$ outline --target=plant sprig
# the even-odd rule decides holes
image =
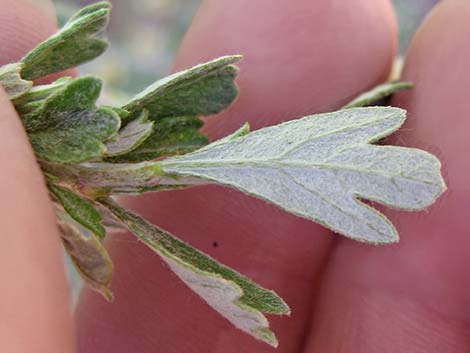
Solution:
[[[385,83],[358,97],[340,111],[310,116],[251,132],[247,123],[232,134],[211,144],[198,130],[203,124],[199,117],[219,113],[231,104],[237,96],[235,81],[238,71],[235,65],[241,56],[225,56],[161,79],[120,107],[103,106],[98,103],[102,82],[94,77],[62,78],[48,85],[33,85],[32,80],[79,65],[100,55],[108,46],[102,36],[109,19],[110,3],[101,2],[84,8],[67,22],[61,30],[29,52],[21,61],[0,68],[0,81],[20,116],[45,176],[52,200],[56,206],[64,247],[85,282],[111,300],[112,262],[102,243],[112,228],[126,228],[164,260],[172,271],[211,306],[241,330],[275,347],[278,342],[264,314],[289,315],[290,308],[277,294],[264,288],[117,204],[113,199],[116,195],[162,191],[208,183],[215,183],[231,187],[274,204],[289,212],[312,220],[348,237],[364,242],[383,244],[398,241],[398,232],[381,213],[359,200],[366,199],[405,210],[420,210],[430,206],[445,189],[438,160],[428,153],[415,149],[371,144],[399,129],[405,119],[405,110],[388,107],[362,107],[402,89],[410,88],[409,83]]]

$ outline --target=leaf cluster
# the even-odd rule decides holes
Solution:
[[[119,107],[99,105],[102,81],[92,76],[61,78],[47,85],[34,85],[32,80],[76,66],[99,56],[108,47],[103,35],[109,19],[110,5],[104,1],[84,8],[67,22],[62,29],[28,53],[20,61],[0,68],[0,82],[20,116],[45,177],[58,214],[58,223],[65,249],[84,280],[111,301],[112,261],[102,242],[113,228],[127,229],[163,259],[175,274],[210,305],[241,330],[276,347],[277,341],[264,314],[290,314],[290,308],[277,294],[264,288],[117,204],[112,198],[117,195],[155,192],[208,183],[218,183],[270,202],[292,213],[320,223],[337,232],[357,240],[372,243],[390,243],[398,240],[397,231],[383,215],[359,200],[366,199],[401,209],[416,210],[427,208],[445,189],[438,160],[428,153],[415,149],[371,144],[396,131],[404,123],[405,111],[396,108],[384,107],[361,108],[398,90],[409,88],[407,83],[386,83],[360,96],[338,112],[310,116],[250,133],[248,123],[232,134],[211,144],[199,131],[203,124],[200,117],[219,113],[229,106],[237,96],[235,81],[238,71],[235,65],[241,56],[221,57],[159,80]]]

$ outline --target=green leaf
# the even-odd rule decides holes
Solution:
[[[81,233],[79,229],[70,223],[66,222],[59,222],[59,226],[64,247],[69,255],[74,266],[82,278],[89,286],[102,294],[108,301],[112,301],[113,297],[109,289],[112,278],[113,270],[113,264],[106,250],[99,240],[92,234],[86,235]]]
[[[145,110],[141,117],[132,121],[119,131],[117,138],[106,143],[106,152],[105,157],[111,157],[126,154],[134,150],[144,142],[152,133],[154,123],[147,120],[148,114]]]
[[[42,105],[30,114],[23,115],[22,119],[33,147],[38,157],[47,161],[63,163],[77,163],[101,157],[106,151],[104,143],[118,132],[120,125],[120,118],[114,110],[104,107],[97,108],[95,104],[101,89],[101,81],[92,77],[84,77],[73,80],[59,91],[53,94],[43,101]]]
[[[360,95],[343,107],[343,109],[358,107],[364,107],[372,104],[395,93],[395,92],[412,88],[414,84],[407,82],[390,82],[388,83],[382,84],[375,87],[371,90]]]
[[[111,5],[107,2],[100,2],[84,8],[67,22],[62,29],[28,53],[21,61],[24,65],[22,72],[22,77],[26,79],[32,80],[82,64],[95,58],[102,54],[106,49],[108,45],[106,41],[98,37],[105,29],[109,20],[109,14]]]
[[[102,219],[101,215],[90,201],[89,201],[69,190],[55,185],[49,184],[48,187],[51,192],[60,203],[71,218],[92,232],[102,240],[106,237],[106,231],[102,224]]]
[[[6,93],[9,98],[12,99],[18,98],[30,90],[33,84],[31,81],[28,81],[21,78],[20,73],[22,66],[20,63],[13,63],[15,64],[10,64],[0,67],[0,86],[2,86]]]
[[[232,103],[237,95],[237,88],[234,83],[238,70],[232,64],[241,59],[241,56],[225,56],[194,67],[188,70],[176,73],[158,81],[139,94],[122,108],[131,113],[130,118],[135,117],[144,109],[148,109],[151,121],[166,117],[190,116],[209,115],[219,113]]]
[[[240,128],[231,134],[228,135],[206,146],[199,149],[198,152],[200,152],[204,151],[208,149],[211,149],[219,145],[222,145],[238,138],[244,136],[250,132],[250,126],[248,122],[245,122]]]
[[[20,115],[25,115],[33,113],[36,109],[41,108],[44,103],[46,98],[57,92],[61,90],[68,84],[72,81],[72,77],[63,77],[50,84],[46,85],[40,85],[32,87],[29,91],[17,98],[12,101],[15,106],[15,108]]]
[[[162,230],[154,226],[138,216],[122,208],[113,201],[109,199],[101,201],[114,215],[126,225],[128,229],[162,258],[182,281],[203,298],[207,303],[238,328],[251,335],[275,347],[278,345],[275,335],[270,331],[268,322],[262,313],[277,314],[289,314],[290,310],[286,303],[276,294],[261,287],[250,280]]]
[[[119,156],[105,159],[114,163],[148,161],[162,156],[184,154],[195,150],[207,144],[209,139],[199,133],[199,129],[203,124],[201,120],[195,117],[167,117],[156,121],[151,134],[145,141],[136,148],[125,154]]]
[[[404,210],[419,210],[431,205],[445,189],[445,184],[440,174],[440,161],[425,151],[402,147],[369,145],[399,129],[405,119],[405,111],[397,108],[376,107],[348,109],[332,113],[316,115],[259,130],[238,138],[228,140],[224,143],[217,142],[191,154],[169,158],[161,162],[162,171],[168,175],[183,177],[197,177],[232,187],[275,204],[289,212],[316,221],[333,230],[354,239],[377,244],[394,242],[399,239],[395,228],[382,214],[361,202],[359,198],[367,199]]]

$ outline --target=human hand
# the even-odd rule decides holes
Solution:
[[[0,294],[0,353],[56,353],[73,352],[74,342],[74,331],[70,306],[70,296],[65,273],[63,249],[56,223],[55,217],[43,177],[20,120],[8,98],[0,86],[0,160],[1,164],[0,177],[0,276],[2,283]],[[45,1],[47,6],[40,10],[29,2],[17,0],[0,0],[0,66],[11,62],[15,62],[42,40],[55,32],[56,26],[52,4]]]
[[[467,244],[464,219],[469,190],[465,180],[470,171],[469,157],[462,153],[466,146],[464,89],[470,78],[464,75],[470,49],[462,39],[469,30],[466,19],[470,13],[470,4],[456,0],[446,0],[438,7],[417,35],[408,56],[404,79],[416,83],[413,90],[398,97],[394,103],[410,111],[407,124],[395,137],[398,144],[428,149],[443,159],[449,190],[429,213],[411,214],[384,210],[397,226],[402,237],[399,246],[373,247],[330,236],[326,229],[289,215],[260,201],[215,186],[207,187],[205,193],[189,190],[146,196],[127,202],[151,220],[267,287],[276,290],[292,306],[292,318],[273,318],[273,328],[280,340],[279,352],[365,352],[388,351],[465,352],[470,344],[468,305],[470,276],[466,267]],[[246,119],[256,128],[298,116],[337,108],[361,91],[386,78],[395,52],[395,29],[389,1],[358,0],[349,8],[340,1],[293,2],[208,0],[204,3],[183,44],[176,67],[183,68],[223,54],[241,53],[245,56],[239,81],[241,92],[239,100],[223,116],[209,119],[205,131],[214,139],[234,130]],[[109,239],[108,244],[116,267],[114,283],[115,303],[108,304],[91,292],[83,293],[77,312],[79,352],[256,352],[266,352],[272,349],[236,330],[216,314],[174,277],[153,253],[132,239],[118,235]],[[442,129],[438,121],[444,117],[451,120],[448,132]]]

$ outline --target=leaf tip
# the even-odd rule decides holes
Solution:
[[[239,61],[243,59],[244,56],[240,54],[237,54],[233,55],[228,55],[221,58],[227,60],[227,64],[232,64]]]
[[[277,338],[273,332],[268,328],[262,328],[254,330],[251,331],[254,336],[264,342],[268,344],[274,348],[277,348],[279,344]]]

